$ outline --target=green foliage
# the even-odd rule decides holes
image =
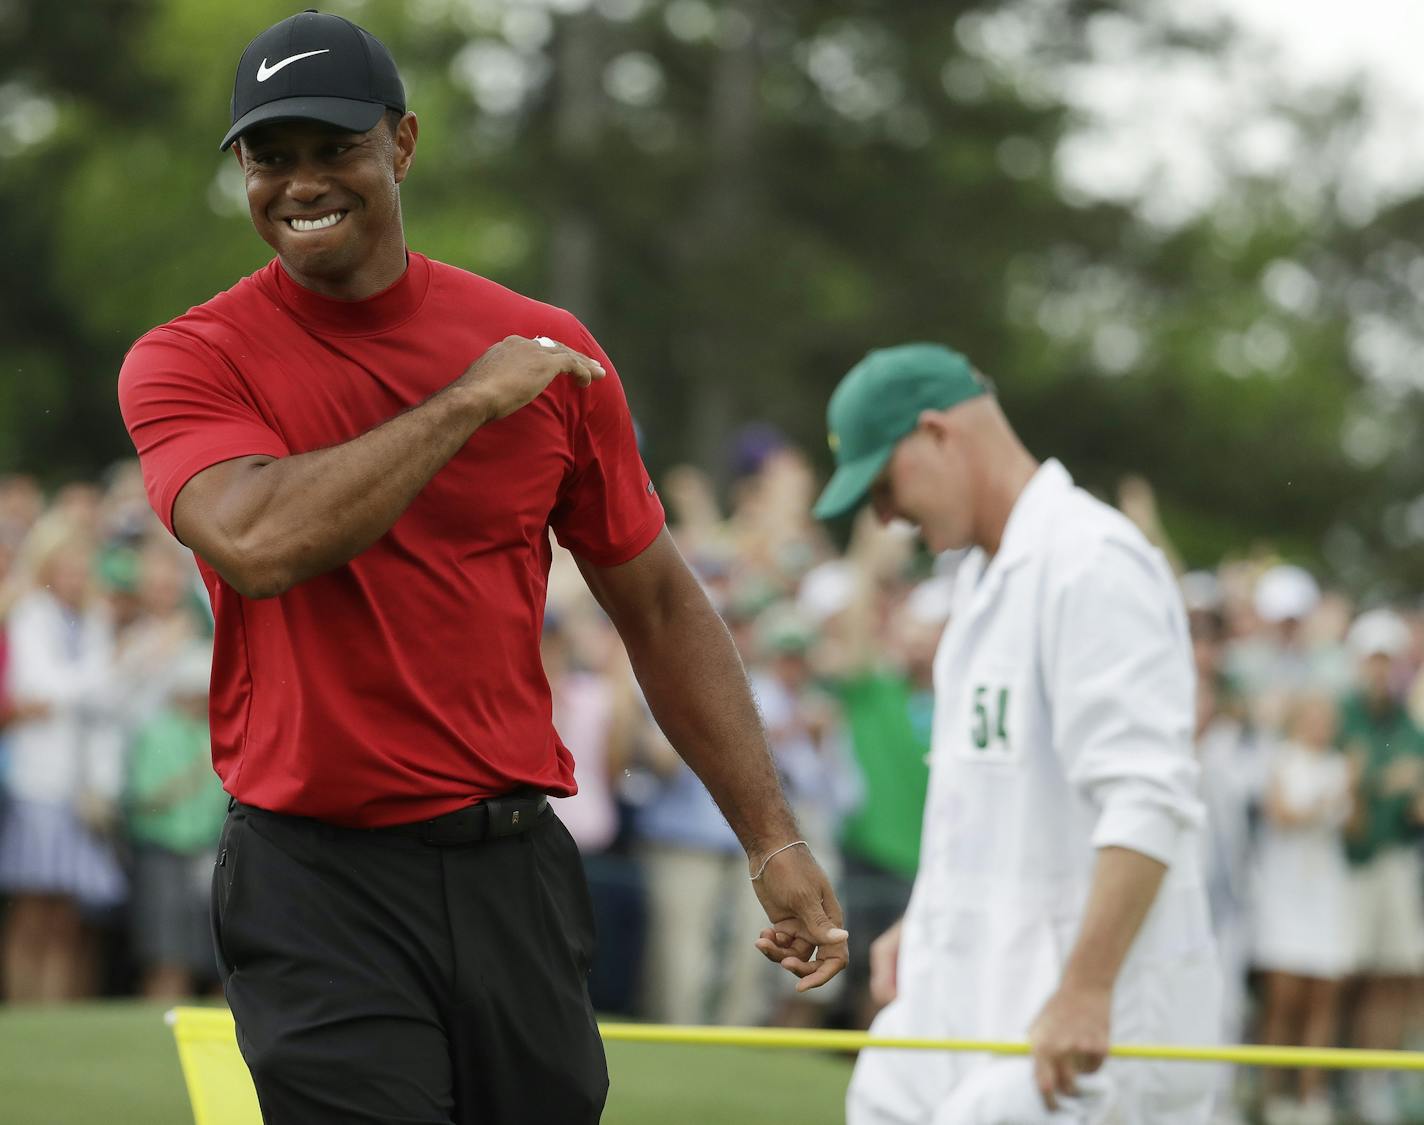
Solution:
[[[1147,475],[1188,561],[1199,565],[1267,539],[1361,588],[1405,588],[1424,579],[1424,514],[1406,510],[1424,482],[1418,397],[1404,385],[1385,395],[1362,374],[1355,339],[1362,314],[1409,323],[1418,298],[1424,202],[1405,202],[1364,229],[1342,219],[1329,189],[1331,140],[1360,110],[1348,99],[1297,111],[1302,128],[1318,138],[1320,199],[1302,210],[1281,185],[1243,177],[1217,211],[1168,232],[1119,207],[1064,198],[1053,157],[1072,120],[1056,95],[976,51],[965,29],[997,3],[868,0],[570,5],[414,0],[402,5],[350,1],[329,6],[369,26],[393,47],[421,122],[420,152],[402,195],[411,246],[572,309],[589,323],[622,369],[655,472],[691,457],[726,479],[726,436],[740,421],[769,418],[823,458],[823,403],[840,374],[869,347],[909,339],[947,340],[998,380],[1005,405],[1035,453],[1060,456],[1083,482],[1108,495],[1125,472]],[[248,225],[237,166],[215,146],[227,122],[232,66],[250,36],[293,9],[268,0],[226,6],[202,0],[97,0],[80,8],[12,0],[0,29],[0,236],[14,265],[0,281],[0,426],[7,465],[53,477],[92,471],[129,450],[113,404],[113,376],[130,341],[262,264],[269,253]],[[1057,61],[1085,58],[1084,27],[1095,12],[1146,20],[1135,3],[1088,0],[1056,10],[1044,34]],[[16,105],[40,103],[50,126],[18,140],[3,124]],[[1347,451],[1347,430],[1372,424],[1388,433],[1388,457]],[[1271,286],[1303,276],[1316,291],[1309,302],[1283,307]],[[1171,49],[1210,52],[1218,45],[1206,34]]]

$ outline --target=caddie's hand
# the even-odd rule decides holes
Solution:
[[[827,878],[807,847],[799,845],[771,856],[753,887],[772,925],[762,931],[754,945],[768,958],[799,978],[795,989],[800,993],[824,984],[845,968],[848,962],[848,932],[842,927],[843,913]],[[762,865],[764,855],[750,855],[749,859],[753,873]]]
[[[568,374],[586,388],[593,380],[604,378],[606,371],[599,362],[547,337],[528,338],[512,335],[490,347],[456,382],[478,396],[489,421],[506,417],[531,402],[560,374]]]
[[[1096,1072],[1106,1059],[1110,1042],[1111,990],[1063,985],[1047,1002],[1029,1030],[1029,1037],[1035,1082],[1046,1106],[1051,1110],[1057,1109],[1057,1097],[1077,1095],[1076,1075]]]
[[[870,994],[873,1001],[878,1007],[884,1007],[894,1000],[898,991],[898,963],[903,923],[902,918],[872,942],[870,948]]]

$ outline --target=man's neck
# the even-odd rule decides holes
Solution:
[[[1010,455],[997,462],[984,479],[982,514],[975,538],[977,543],[991,558],[998,553],[1008,523],[1021,495],[1038,470],[1040,464],[1025,450],[1018,448]]]
[[[364,300],[389,288],[403,276],[408,266],[408,253],[402,241],[395,252],[383,252],[351,273],[335,278],[304,275],[279,257],[282,267],[290,278],[301,287],[322,296],[337,300],[354,301]]]

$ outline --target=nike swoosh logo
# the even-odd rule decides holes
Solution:
[[[322,49],[294,55],[284,59],[269,67],[265,56],[259,67],[257,73],[257,81],[263,82],[291,63],[310,57],[330,52],[330,49]]]

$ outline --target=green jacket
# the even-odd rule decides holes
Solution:
[[[174,710],[161,710],[139,730],[127,763],[126,796],[130,833],[135,842],[159,846],[178,853],[193,854],[215,847],[226,816],[228,799],[212,767],[208,723]]]
[[[1360,831],[1346,834],[1346,854],[1353,864],[1364,864],[1382,851],[1412,844],[1420,832],[1411,810],[1418,790],[1401,793],[1386,793],[1386,773],[1393,764],[1409,758],[1417,759],[1424,771],[1424,736],[1400,703],[1394,701],[1383,711],[1372,711],[1362,694],[1354,693],[1343,702],[1341,714],[1340,743],[1344,750],[1362,761],[1363,769],[1357,793],[1363,805],[1364,822]]]
[[[852,751],[863,782],[863,801],[842,824],[841,843],[844,852],[912,879],[918,866],[922,821],[928,783],[932,692],[916,692],[903,677],[889,672],[866,674],[835,685],[849,731]]]

